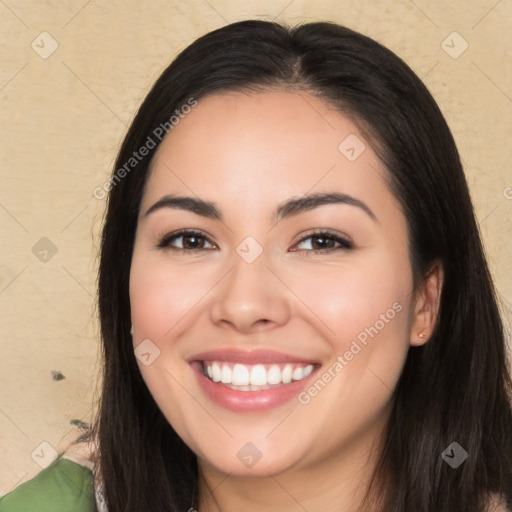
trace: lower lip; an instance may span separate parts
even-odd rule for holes
[[[206,395],[214,402],[220,406],[231,411],[238,412],[263,412],[281,406],[297,397],[300,392],[305,388],[307,383],[316,372],[317,368],[308,376],[298,381],[285,385],[269,389],[258,391],[247,391],[233,390],[221,384],[213,382],[202,374],[202,366],[198,363],[191,365],[198,377],[199,383]]]

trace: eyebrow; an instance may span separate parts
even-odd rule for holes
[[[275,222],[279,221],[304,212],[309,211],[324,205],[335,204],[343,204],[359,208],[367,214],[372,220],[377,221],[377,218],[370,208],[362,201],[349,195],[341,193],[314,193],[290,199],[278,206],[274,213],[273,218]],[[144,217],[146,217],[152,213],[163,208],[180,209],[185,210],[210,219],[222,221],[223,217],[220,211],[213,202],[205,201],[201,199],[187,196],[178,196],[171,194],[163,197],[156,202],[145,212]]]

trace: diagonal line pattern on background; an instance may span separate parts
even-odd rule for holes
[[[69,65],[68,65],[63,61],[61,61],[64,66],[87,88],[112,114],[126,127],[128,126],[117,114],[117,113],[112,110],[105,101],[98,96],[75,71],[72,70]]]
[[[4,0],[0,0],[0,3],[4,5],[13,15],[14,16],[28,29],[30,28],[27,25],[14,11]]]
[[[415,6],[436,28],[440,29],[439,28],[439,26],[424,12],[413,0],[409,0],[409,2]]]
[[[70,272],[62,265],[61,264],[62,269],[81,287],[83,289],[93,298],[94,298],[93,294]]]
[[[491,9],[489,9],[474,25],[470,28],[473,29],[495,9],[499,3],[501,3],[502,0],[498,0]]]
[[[10,418],[2,409],[1,410],[0,408],[0,413],[1,413],[18,429],[28,440],[29,436]]]
[[[68,24],[73,20],[90,4],[92,0],[88,0],[70,19],[61,27],[61,30],[67,27]]]
[[[4,292],[22,273],[28,268],[28,265],[26,265],[22,270],[7,283],[0,291],[0,294]]]
[[[18,225],[28,234],[29,232],[17,219],[7,208],[0,203],[0,208],[2,208]]]
[[[28,62],[20,68],[0,89],[1,92],[10,82],[11,82],[28,66],[29,62]]]
[[[512,104],[512,98],[505,93],[497,84],[492,78],[488,75],[473,61],[472,60],[473,65],[493,84]]]
[[[439,61],[438,61],[422,76],[422,80],[424,80],[436,67],[439,63]]]
[[[87,205],[74,217],[73,218],[60,232],[63,233],[78,217],[87,209],[88,205]]]
[[[220,18],[227,24],[229,24],[229,22],[214,6],[207,0],[203,0],[203,2],[207,4],[211,9],[215,11]]]
[[[480,226],[484,223],[487,218],[491,216],[494,212],[500,205],[498,204],[495,208],[482,219],[479,223]]]
[[[294,3],[295,0],[291,0],[279,13],[272,18],[272,20],[276,20],[292,3]]]

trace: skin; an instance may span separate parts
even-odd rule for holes
[[[427,342],[435,322],[443,271],[437,266],[415,291],[408,250],[406,219],[385,182],[386,170],[357,128],[347,117],[306,93],[277,92],[249,93],[231,92],[207,96],[166,136],[152,161],[148,182],[142,200],[129,282],[135,347],[148,338],[161,352],[148,367],[138,362],[145,381],[167,420],[198,456],[200,471],[200,510],[293,511],[297,510],[354,511],[359,506],[379,449],[379,440],[390,414],[392,392],[399,378],[409,347]],[[320,363],[316,376],[320,378],[366,327],[372,326],[397,302],[402,308],[306,405],[294,400],[269,411],[242,413],[224,409],[205,396],[187,360],[200,352],[216,348],[273,349]],[[289,198],[323,192],[347,194],[365,203],[376,219],[357,206],[342,204],[327,204],[276,222],[272,218],[275,209]],[[145,216],[146,211],[167,193],[211,200],[222,213],[224,220],[209,219],[183,209],[161,208]],[[213,244],[201,238],[196,252],[157,247],[162,237],[183,228],[201,231]],[[355,134],[367,147],[356,160],[350,162],[337,147],[350,134]],[[327,229],[352,241],[352,250],[330,241],[323,253],[318,238],[304,238],[319,229]],[[247,263],[235,250],[247,236],[253,237],[264,251],[253,263]],[[261,452],[261,459],[249,469],[236,454],[249,441]],[[175,238],[171,245],[180,248],[191,239]]]

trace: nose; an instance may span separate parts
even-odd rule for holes
[[[245,261],[236,253],[233,257],[233,265],[230,271],[214,289],[215,294],[211,304],[210,315],[212,322],[223,328],[231,328],[240,333],[247,334],[255,333],[271,329],[285,324],[289,321],[291,314],[291,293],[283,283],[269,267],[266,259],[263,254],[250,264]]]

